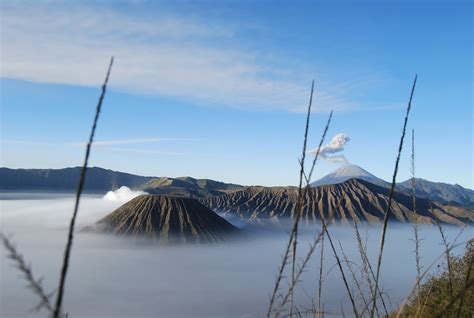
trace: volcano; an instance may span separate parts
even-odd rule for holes
[[[195,242],[208,243],[224,241],[228,235],[236,232],[237,228],[195,199],[176,197],[161,195],[142,195],[131,200],[114,211],[99,221],[96,225],[96,230],[103,232],[111,233],[128,236],[140,236],[159,239],[162,242]]]

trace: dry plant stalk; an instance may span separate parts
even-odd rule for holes
[[[309,123],[310,119],[313,96],[314,86],[314,79],[312,83],[310,98],[306,120],[304,139],[303,146],[300,169],[300,174],[298,192],[298,199],[297,203],[296,216],[294,216],[294,230],[292,230],[293,241],[292,252],[292,276],[291,285],[295,285],[296,254],[297,246],[298,227],[299,221],[301,217],[302,211],[302,205],[303,187],[302,187],[304,175],[305,175],[304,166],[306,154],[308,134],[309,130]],[[293,305],[293,293],[292,291],[290,301],[290,314],[291,316]]]
[[[327,227],[327,224],[322,213],[322,211],[319,211],[320,217],[325,234],[327,237],[329,242],[335,258],[336,258],[337,264],[343,280],[346,290],[348,293],[351,303],[352,307],[355,317],[360,317],[360,316],[357,309],[354,298],[351,291],[340,260]],[[340,199],[338,205],[342,204],[341,203],[341,200]]]
[[[297,245],[298,227],[304,205],[303,202],[309,187],[310,179],[306,174],[304,168],[304,164],[306,156],[307,142],[309,129],[309,125],[314,89],[314,79],[312,82],[311,91],[307,114],[306,121],[303,145],[302,156],[299,161],[300,167],[300,174],[296,208],[293,217],[293,223],[289,238],[276,279],[266,316],[270,317],[272,312],[274,303],[277,296],[280,284],[284,274],[284,270],[288,262],[290,251],[292,252],[292,269],[291,282],[289,290],[291,290],[290,297],[290,316],[292,315],[293,309],[293,302],[294,287],[296,284],[296,253]],[[333,112],[331,111],[322,136],[320,141],[319,146],[312,163],[311,172],[313,171],[319,155],[319,150],[324,142],[332,118]],[[306,186],[303,188],[303,178],[306,182]]]
[[[403,148],[403,144],[406,131],[406,128],[411,108],[412,101],[416,85],[417,80],[417,76],[415,76],[407,108],[401,137],[393,175],[387,209],[386,209],[383,222],[383,226],[378,257],[376,272],[375,283],[375,290],[372,296],[373,298],[373,303],[371,313],[371,317],[373,318],[375,313],[375,309],[377,301],[377,296],[375,292],[378,288],[382,258],[383,254],[386,234],[389,216],[391,211],[391,206],[393,198],[395,192],[395,188],[396,180],[401,153]]]
[[[316,247],[321,240],[323,236],[324,231],[320,231],[320,233],[315,237],[313,242],[310,245],[307,253],[300,266],[296,275],[295,283],[294,285],[290,285],[288,290],[286,294],[278,307],[283,308],[287,302],[296,285],[299,281],[300,276],[302,275],[306,268],[311,257],[314,252]]]
[[[452,277],[453,277],[451,262],[452,258],[451,259],[451,254],[449,248],[449,244],[443,228],[440,222],[437,220],[436,224],[440,233],[445,250],[447,264],[448,274],[448,289],[450,296],[451,300],[453,299],[454,295],[453,281]],[[430,208],[432,211],[431,201],[430,203]]]
[[[321,239],[320,250],[319,274],[318,279],[318,295],[317,293],[318,299],[318,303],[317,308],[318,318],[322,318],[322,310],[321,306],[322,292],[323,277],[324,247],[324,232],[323,230],[323,235]]]
[[[369,305],[366,300],[364,294],[362,287],[362,286],[357,278],[356,273],[352,266],[352,262],[349,259],[345,253],[342,245],[340,241],[338,241],[344,260],[348,269],[351,274],[352,279],[357,288],[358,292],[359,290],[360,297],[364,304],[364,311],[367,310]],[[363,311],[362,313],[361,311],[361,317],[362,315]]]
[[[293,242],[295,238],[295,234],[298,230],[298,221],[299,223],[301,205],[300,203],[301,199],[303,179],[304,173],[304,161],[306,153],[307,140],[311,110],[314,88],[314,79],[312,82],[310,98],[307,114],[303,146],[302,157],[300,163],[300,175],[298,191],[298,197],[296,213],[293,217],[293,223],[291,231],[289,236],[289,240],[287,244],[277,276],[272,294],[266,316],[270,317],[275,300],[277,294],[279,289],[279,286],[283,277],[284,270],[287,264],[292,245],[293,243],[292,278],[292,284],[294,283],[295,275],[295,262],[296,262],[294,250],[296,249],[296,243]]]
[[[413,128],[412,133],[412,142],[411,165],[411,174],[412,178],[411,182],[412,190],[412,205],[414,217],[413,230],[414,234],[415,252],[415,256],[417,276],[418,285],[417,286],[418,295],[422,294],[421,293],[421,283],[419,280],[421,273],[422,266],[421,265],[420,248],[419,227],[418,222],[418,218],[416,206],[416,190],[415,167],[415,133]],[[421,306],[421,301],[419,298],[419,302],[418,306]]]
[[[373,284],[372,279],[375,280],[375,275],[373,271],[372,267],[367,256],[367,249],[366,247],[367,243],[364,243],[360,234],[359,228],[355,219],[353,219],[353,223],[356,236],[356,240],[358,245],[359,254],[361,258],[362,264],[362,269],[369,288],[370,294],[373,295],[374,293],[374,288]],[[377,292],[381,300],[384,311],[386,316],[389,316],[387,307],[380,288],[378,288],[376,292]],[[378,316],[378,309],[376,306],[375,310]]]
[[[28,284],[27,287],[35,294],[40,298],[40,303],[33,309],[39,310],[43,307],[50,312],[54,311],[50,302],[50,297],[55,293],[46,293],[43,288],[42,283],[42,278],[36,279],[33,274],[31,267],[25,260],[22,254],[19,253],[14,243],[10,240],[2,233],[0,233],[0,237],[4,246],[7,249],[8,253],[7,257],[13,260],[15,264],[18,269],[23,275]]]
[[[107,85],[114,59],[113,56],[110,61],[104,83],[103,82],[101,94],[98,101],[92,127],[86,149],[84,161],[81,171],[79,183],[77,189],[74,210],[70,222],[67,241],[65,249],[57,296],[57,297],[53,313],[53,318],[59,318],[61,314],[63,298],[64,296],[65,283],[69,264],[72,247],[75,224],[79,206],[80,199],[84,186],[90,152],[94,137],[101,109],[102,104],[106,91]]]

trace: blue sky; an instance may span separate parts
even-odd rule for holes
[[[92,165],[144,175],[167,176],[189,175],[245,184],[280,185],[295,184],[311,80],[315,78],[315,96],[310,135],[310,148],[317,146],[329,111],[335,110],[327,142],[336,134],[345,133],[351,138],[342,153],[349,162],[359,165],[380,177],[391,179],[404,113],[414,75],[420,75],[408,127],[416,129],[417,177],[473,187],[472,38],[472,3],[468,1],[256,1],[209,1],[183,2],[133,1],[30,1],[2,1],[1,32],[1,166],[18,168],[57,168],[80,165],[98,94],[111,54],[116,58],[91,160]],[[398,179],[409,179],[409,147],[405,147]],[[316,179],[337,168],[339,164],[321,160],[316,172]]]

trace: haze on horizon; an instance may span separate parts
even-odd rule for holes
[[[98,130],[90,165],[142,175],[167,176],[190,176],[243,184],[279,185],[296,184],[304,121],[311,80],[316,78],[316,92],[310,134],[310,148],[316,148],[330,109],[336,111],[325,144],[329,145],[333,136],[346,133],[350,140],[338,154],[385,180],[391,179],[404,109],[415,72],[420,75],[408,128],[416,130],[417,177],[473,188],[472,145],[472,1],[413,2],[385,1],[383,5],[362,1],[283,3],[272,5],[230,2],[183,3],[136,1],[121,1],[117,3],[7,1],[1,3],[1,166],[16,168],[61,168],[81,165],[84,144],[109,56],[114,55],[116,59]],[[316,171],[315,180],[339,167],[340,163],[321,161]],[[409,150],[403,152],[398,181],[409,179]]]

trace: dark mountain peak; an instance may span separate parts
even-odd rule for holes
[[[142,195],[131,200],[108,215],[98,222],[96,229],[100,231],[129,236],[142,236],[159,239],[162,242],[218,242],[224,240],[227,235],[236,231],[236,228],[211,210],[203,205],[196,199],[159,195]]]

